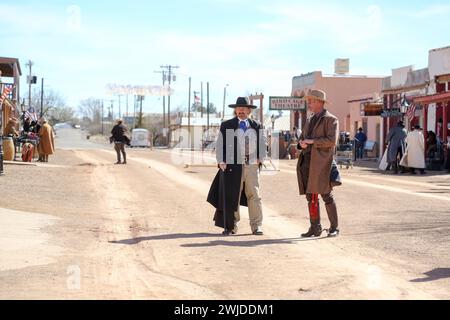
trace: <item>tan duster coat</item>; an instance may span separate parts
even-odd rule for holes
[[[421,131],[414,130],[408,133],[406,140],[407,146],[406,151],[399,165],[401,165],[412,168],[421,169],[425,169],[425,162],[424,153],[425,155],[424,146],[424,137]]]
[[[309,121],[306,122],[300,138],[302,140],[309,138],[314,140],[311,153],[311,159],[309,172],[308,185],[304,186],[302,180],[300,165],[302,159],[302,155],[300,155],[297,166],[297,174],[299,189],[301,195],[308,193],[322,194],[326,194],[330,193],[332,189],[330,183],[330,179],[331,167],[335,152],[338,136],[338,119],[333,115],[327,111],[326,111],[316,124],[311,137],[305,137],[305,136],[309,130]]]
[[[47,123],[46,123],[40,128],[39,133],[39,138],[40,138],[39,142],[38,151],[40,155],[52,155],[54,152],[54,133],[52,127]]]

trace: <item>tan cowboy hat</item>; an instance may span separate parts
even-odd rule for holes
[[[324,91],[320,90],[312,89],[314,90],[309,90],[307,94],[306,94],[304,98],[306,99],[311,98],[309,99],[314,99],[328,103],[326,96],[326,94]]]

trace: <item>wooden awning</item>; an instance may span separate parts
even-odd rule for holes
[[[414,103],[429,104],[434,103],[438,103],[450,101],[450,91],[446,92],[438,93],[431,95],[421,96],[413,98]]]
[[[17,68],[19,75],[19,77],[22,73],[19,61],[17,58],[10,58],[0,57],[0,69],[2,72],[2,76],[7,77],[14,77],[14,66],[17,66]]]

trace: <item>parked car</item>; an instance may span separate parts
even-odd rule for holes
[[[130,147],[148,147],[148,148],[152,147],[151,135],[149,131],[149,130],[141,128],[137,128],[132,130]]]

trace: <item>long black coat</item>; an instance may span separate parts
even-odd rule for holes
[[[247,206],[247,198],[244,191],[240,197],[241,192],[240,188],[242,173],[242,164],[238,160],[240,156],[240,148],[237,135],[234,135],[234,139],[227,139],[227,130],[233,130],[234,133],[239,127],[239,120],[236,118],[223,122],[220,129],[220,135],[216,145],[216,156],[218,163],[223,162],[227,163],[227,168],[222,174],[220,168],[216,175],[209,191],[207,201],[216,208],[214,219],[216,226],[229,229],[232,229],[234,225],[234,212],[238,210],[238,205]],[[266,154],[266,148],[264,140],[264,135],[260,131],[262,128],[258,122],[249,119],[250,128],[255,130],[256,136],[257,158],[263,160]],[[221,189],[223,185],[225,190]],[[239,204],[239,196],[241,200]],[[224,183],[221,182],[223,178]],[[225,211],[225,218],[223,214]]]

